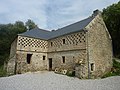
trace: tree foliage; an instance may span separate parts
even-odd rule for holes
[[[118,57],[119,59],[120,57],[120,0],[117,4],[113,4],[109,6],[108,7],[103,9],[103,14],[102,12],[103,18],[110,33],[112,38],[113,44],[113,48],[114,56]]]
[[[23,32],[27,31],[27,26],[21,21],[17,21],[13,24],[9,23],[10,24],[0,24],[0,66],[4,64],[4,61],[8,60],[9,56],[11,43],[12,43],[15,38],[16,38],[17,34],[23,33]],[[33,20],[32,23],[34,23]],[[32,28],[34,28],[33,26]]]
[[[37,26],[32,20],[28,19],[29,20],[25,23],[28,30],[30,30],[36,27]]]

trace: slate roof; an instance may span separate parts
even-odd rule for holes
[[[29,31],[27,31],[21,34],[19,34],[17,35],[23,36],[32,37],[36,38],[45,39],[47,40],[50,36],[50,31],[45,30],[41,29],[40,29],[37,27]]]
[[[43,39],[47,40],[50,39],[64,35],[75,32],[83,30],[93,19],[95,17],[92,16],[90,17],[88,17],[88,18],[81,21],[75,23],[62,28],[54,31],[49,31],[41,29],[38,28],[38,27],[31,30],[23,33],[18,35],[23,36],[25,36],[37,38]]]

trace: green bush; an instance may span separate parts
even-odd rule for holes
[[[118,62],[114,59],[113,60],[113,67],[118,68],[120,69],[120,63]]]
[[[112,76],[119,76],[120,74],[120,63],[118,62],[114,59],[113,60],[113,67],[110,72],[109,72],[102,77],[103,78],[104,78]]]
[[[66,75],[72,77],[76,76],[75,75],[75,71],[68,71]]]

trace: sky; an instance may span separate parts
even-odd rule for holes
[[[0,0],[0,24],[14,23],[16,21],[21,21],[25,22],[29,19],[33,20],[38,26],[38,27],[43,29],[50,30],[61,28],[68,25],[76,22],[86,18],[90,16],[93,12],[93,11],[97,9],[101,10],[114,3],[116,3],[120,0]]]

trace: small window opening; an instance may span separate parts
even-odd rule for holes
[[[94,71],[94,63],[91,63],[91,71]]]
[[[43,60],[45,60],[46,56],[43,56]]]
[[[63,44],[65,44],[65,39],[63,39]]]
[[[51,46],[53,46],[53,42],[51,42]]]
[[[65,63],[65,56],[62,56],[62,62]]]
[[[31,60],[32,54],[27,54],[27,63],[30,64]]]

